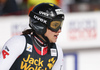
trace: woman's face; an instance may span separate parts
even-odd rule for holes
[[[56,32],[54,32],[47,28],[47,30],[45,34],[45,36],[49,39],[50,43],[55,43],[57,39],[59,34],[61,31],[61,29],[60,29]]]

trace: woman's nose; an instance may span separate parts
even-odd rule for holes
[[[61,29],[60,29],[56,32],[60,33],[61,31]]]

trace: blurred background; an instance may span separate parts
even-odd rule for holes
[[[28,28],[29,18],[28,14],[32,9],[36,5],[42,2],[49,2],[53,3],[57,5],[63,9],[65,15],[65,19],[63,25],[62,31],[59,36],[57,41],[56,44],[62,48],[64,53],[64,70],[100,70],[100,0],[0,0],[0,51],[8,39],[15,35],[20,35],[22,31]]]

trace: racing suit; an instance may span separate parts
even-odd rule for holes
[[[0,55],[0,70],[63,70],[63,53],[61,48],[57,46],[56,45],[55,43],[51,43],[50,48],[50,53],[48,53],[48,46],[39,36],[35,35],[32,36],[28,34],[29,35],[23,35],[15,36],[8,40],[3,47],[1,52]]]

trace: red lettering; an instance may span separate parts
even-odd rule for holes
[[[97,36],[97,30],[95,29],[84,29],[82,30],[69,30],[69,34],[68,35],[70,40],[82,40],[80,39],[84,40],[91,39],[95,39]]]
[[[4,50],[2,52],[4,60],[5,58],[7,57],[5,56],[10,54]]]

